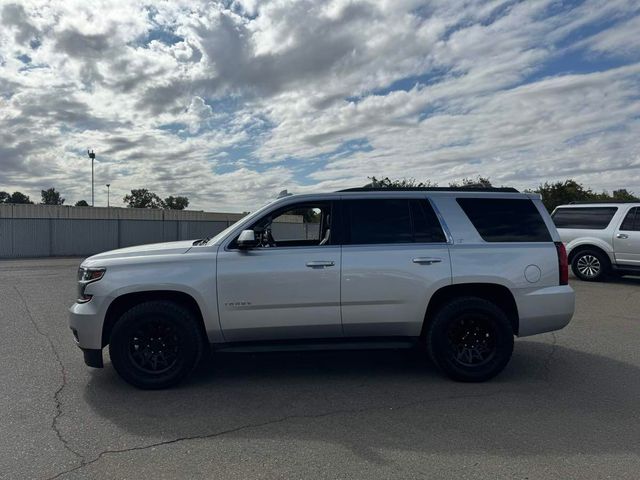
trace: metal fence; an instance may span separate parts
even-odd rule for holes
[[[0,206],[0,258],[42,257],[55,256],[86,256],[109,250],[131,246],[152,243],[196,239],[215,235],[241,218],[243,214],[229,213],[119,208],[4,204]],[[273,226],[275,238],[317,238],[317,224],[304,224],[301,216],[281,216]]]
[[[85,256],[108,250],[141,244],[180,240],[195,239],[214,235],[241,218],[242,214],[186,211],[168,211],[143,209],[75,207],[35,205],[0,205],[0,258],[38,257],[55,256]]]

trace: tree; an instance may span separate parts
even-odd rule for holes
[[[128,208],[146,208],[157,209],[164,208],[164,203],[158,195],[146,189],[132,189],[131,194],[127,194],[123,199],[124,203],[126,203]]]
[[[572,179],[552,183],[546,182],[538,187],[534,192],[542,195],[542,202],[549,212],[553,211],[558,205],[566,204],[575,201],[582,201],[595,200],[597,195],[590,189],[585,187],[581,184]]]
[[[80,200],[74,204],[76,205],[74,206],[79,207],[87,207],[89,206],[87,202],[84,200]]]
[[[183,210],[189,205],[189,201],[187,197],[179,196],[173,197],[175,196],[170,196],[164,199],[164,208],[174,210]]]
[[[9,199],[6,203],[21,204],[33,204],[33,203],[28,196],[22,193],[23,192],[16,191],[11,195]]]
[[[65,199],[61,197],[60,193],[55,190],[56,189],[52,187],[46,190],[41,190],[41,195],[42,199],[41,204],[48,205],[63,205],[65,200]]]
[[[11,196],[8,192],[2,191],[0,191],[0,203],[8,203],[9,200]]]
[[[448,185],[453,188],[465,187],[472,188],[488,188],[493,187],[488,177],[484,177],[479,176],[475,179],[466,177],[462,179],[461,183],[456,182],[452,182]]]
[[[623,188],[623,189],[614,190],[612,194],[612,199],[618,201],[640,201],[640,198],[639,198],[632,193],[634,192],[630,192]]]
[[[432,187],[436,187],[437,183],[427,180],[424,182],[419,182],[413,178],[407,178],[391,180],[389,177],[386,177],[379,179],[374,176],[368,177],[371,181],[363,187],[370,188],[411,188]]]

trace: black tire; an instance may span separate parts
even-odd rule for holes
[[[512,326],[504,311],[490,301],[476,297],[460,297],[448,303],[438,310],[429,325],[426,338],[427,348],[432,361],[448,376],[456,381],[469,382],[482,382],[492,378],[501,372],[509,362],[513,351],[514,339]]]
[[[113,367],[125,381],[141,389],[162,389],[176,385],[193,371],[201,358],[205,341],[197,319],[189,310],[175,303],[167,301],[149,301],[137,305],[125,312],[115,324],[110,337],[109,351]]]
[[[607,256],[598,250],[582,250],[574,255],[571,264],[572,271],[576,277],[584,281],[601,281],[605,280],[610,270],[610,262]]]

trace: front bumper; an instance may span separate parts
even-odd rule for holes
[[[87,366],[95,368],[103,368],[104,364],[103,363],[103,357],[101,349],[82,349],[84,358],[84,361]]]
[[[75,303],[69,310],[69,323],[76,345],[83,351],[84,361],[87,366],[95,368],[103,368],[102,345],[102,329],[103,323],[102,318],[96,310],[96,305],[91,301],[83,304]]]
[[[99,308],[99,303],[92,300],[86,303],[76,303],[69,308],[69,325],[74,333],[76,344],[83,349],[103,349],[102,340],[103,318]]]

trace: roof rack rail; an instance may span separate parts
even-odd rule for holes
[[[625,204],[640,203],[640,200],[599,200],[601,201],[595,200],[588,200],[586,201],[572,201],[568,203],[569,205],[590,204]]]
[[[438,191],[445,192],[449,191],[456,192],[494,192],[515,193],[519,193],[519,191],[512,187],[486,187],[467,186],[463,187],[358,187],[339,190],[336,192],[357,192],[380,191]]]

